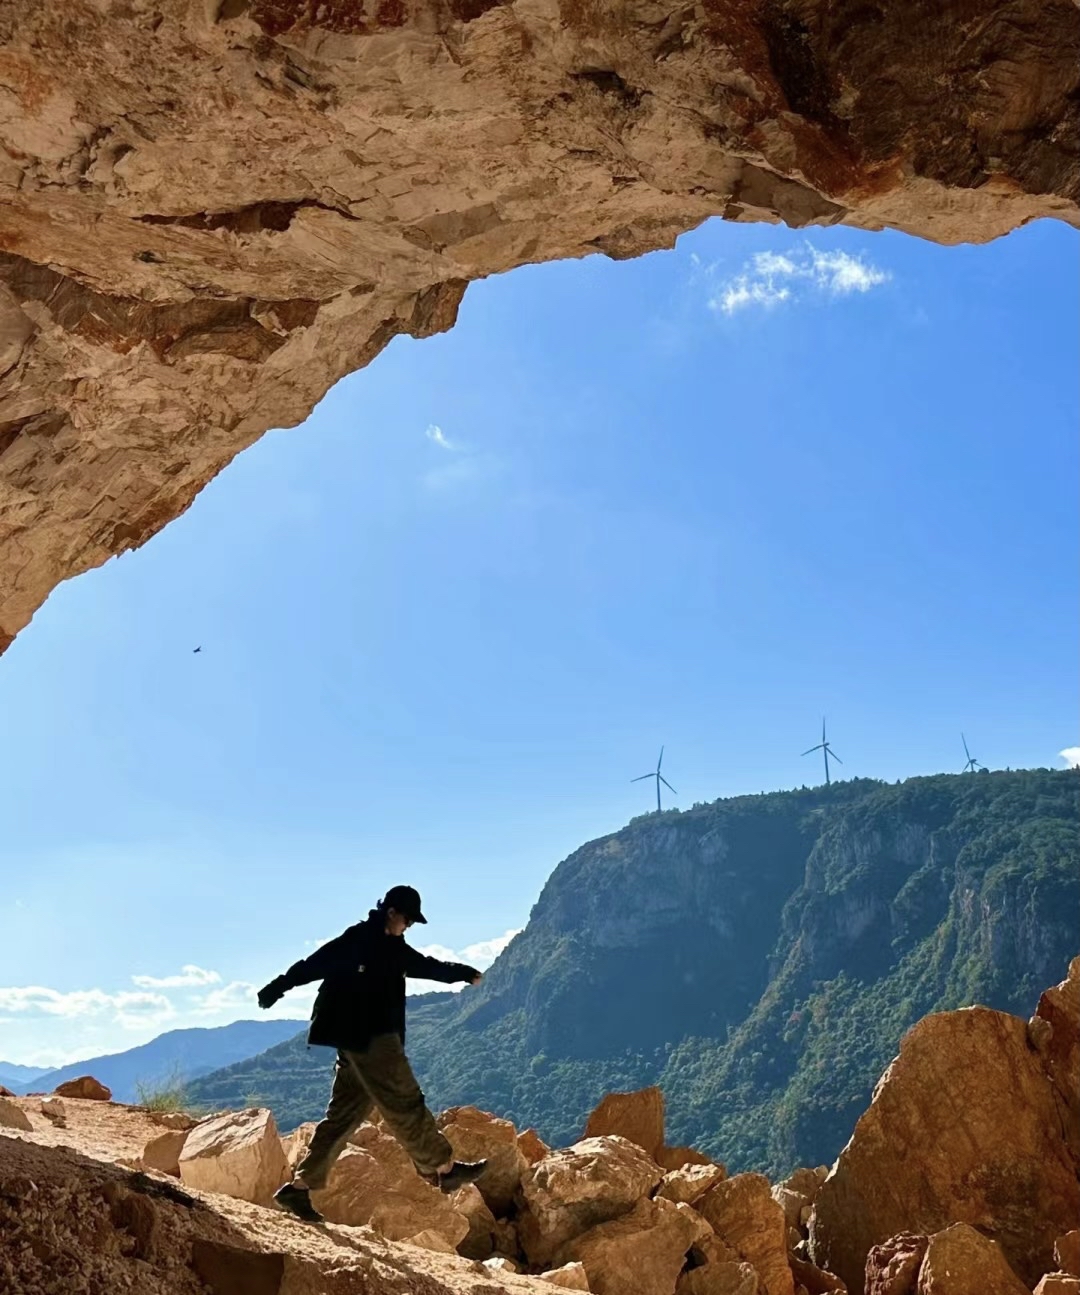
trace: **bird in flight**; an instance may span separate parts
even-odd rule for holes
[[[193,654],[196,654],[201,652],[202,650],[201,645],[193,649]]]

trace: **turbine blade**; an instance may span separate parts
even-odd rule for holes
[[[823,748],[822,744],[817,744],[819,745],[813,747],[802,753],[804,756],[812,753],[818,750]]]
[[[659,773],[662,761],[664,750],[663,744],[660,750],[660,754],[658,760],[657,771],[655,772]]]
[[[839,763],[844,763],[837,754],[830,749],[829,754],[833,760]]]
[[[660,774],[660,781],[664,783],[664,785],[676,795],[678,794],[668,781]]]
[[[966,742],[966,738],[962,732],[962,740],[965,752],[965,754],[970,761],[971,755]]]
[[[822,738],[822,743],[824,744],[826,740],[826,723],[825,718],[823,715]]]
[[[629,781],[634,782],[655,777],[654,773],[651,772],[645,775],[642,775]]]

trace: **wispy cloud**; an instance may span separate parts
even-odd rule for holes
[[[736,274],[723,281],[709,299],[709,308],[728,317],[755,305],[768,311],[782,304],[812,298],[835,301],[856,294],[864,294],[890,280],[890,273],[862,258],[843,251],[823,251],[808,243],[788,255],[769,251],[755,253]]]
[[[462,956],[463,960],[482,969],[492,963],[504,950],[516,935],[520,933],[520,928],[507,931],[501,936],[471,944],[462,950]]]
[[[1080,746],[1075,746],[1064,749],[1059,753],[1061,758],[1065,760],[1068,766],[1072,768],[1080,768]]]
[[[442,428],[435,424],[430,424],[426,429],[425,434],[428,439],[443,450],[450,452],[459,451],[461,447],[446,436]]]
[[[186,964],[181,969],[181,973],[162,977],[155,977],[147,975],[132,975],[132,982],[139,987],[149,989],[165,989],[204,986],[219,983],[221,978],[218,972],[201,968],[193,964]]]
[[[476,942],[466,946],[459,952],[440,944],[417,946],[420,952],[443,961],[465,963],[482,971],[486,970],[519,932],[515,929],[506,931],[503,935]],[[409,982],[409,992],[415,993],[456,991],[462,989],[462,985],[446,985],[442,983],[416,980]]]

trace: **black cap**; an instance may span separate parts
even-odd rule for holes
[[[427,920],[422,913],[420,895],[416,889],[407,885],[397,885],[388,890],[382,902],[384,908],[392,908],[415,923],[426,924]]]

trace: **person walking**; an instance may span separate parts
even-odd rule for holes
[[[412,1159],[419,1175],[448,1193],[481,1177],[487,1162],[455,1162],[451,1144],[438,1129],[404,1051],[406,977],[474,985],[483,978],[476,968],[425,956],[405,942],[404,933],[415,923],[426,924],[419,894],[412,886],[398,885],[390,889],[366,917],[264,986],[257,995],[259,1007],[267,1010],[292,988],[320,980],[308,1036],[308,1044],[337,1048],[333,1087],[325,1115],[315,1130],[307,1154],[273,1198],[280,1207],[311,1223],[323,1221],[311,1202],[310,1192],[325,1186],[332,1167],[350,1135],[375,1108]]]

